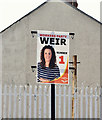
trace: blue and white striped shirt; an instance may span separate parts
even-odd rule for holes
[[[42,68],[39,62],[38,64],[38,80],[41,78],[48,79],[50,81],[54,80],[56,78],[60,77],[60,73],[59,68],[56,64],[54,68],[50,68],[48,67]]]

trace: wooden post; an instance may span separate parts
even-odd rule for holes
[[[72,87],[72,93],[73,97],[72,98],[72,118],[74,118],[74,92],[75,94],[74,88],[77,87],[77,55],[74,55],[73,58],[73,65],[74,71],[73,69],[73,74]]]

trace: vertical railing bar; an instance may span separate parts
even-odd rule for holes
[[[44,90],[44,105],[43,109],[44,113],[44,118],[46,118],[46,94],[47,90],[45,89],[47,89],[45,85]]]
[[[57,115],[57,104],[56,106],[57,102],[57,95],[56,88],[56,84],[55,87],[55,120],[57,117],[56,113]]]
[[[2,84],[0,84],[0,119],[2,119]]]
[[[64,86],[64,116],[62,117],[66,118],[66,86]]]
[[[42,86],[40,84],[39,89],[39,118],[41,118],[41,110],[42,112],[41,108],[43,107],[41,107],[42,103],[41,105],[42,99],[42,95],[41,97],[42,93]]]
[[[6,109],[7,105],[6,99],[7,97],[7,85],[5,85],[4,88],[4,109],[3,114],[3,118],[7,118],[6,114],[7,115]]]
[[[79,116],[79,99],[78,88],[77,89],[77,120],[78,120]]]
[[[90,118],[92,118],[92,113],[93,109],[92,104],[92,99],[93,89],[91,87],[90,92]]]
[[[49,118],[51,118],[51,84],[49,87],[49,97],[48,95],[49,99]],[[56,91],[56,90],[55,89],[55,91]],[[56,94],[55,95],[56,97]],[[55,100],[56,100],[56,99],[55,98]]]
[[[29,89],[29,118],[31,118],[31,110],[32,106],[31,108],[32,104],[31,106],[32,102],[32,86],[30,84]]]
[[[86,118],[88,118],[88,87],[85,88],[86,101]]]
[[[13,86],[9,86],[9,107],[8,118],[11,118],[11,102],[12,92],[11,87]]]
[[[58,115],[60,119],[61,117],[61,86],[59,86],[59,106],[58,104],[59,108],[59,114]]]
[[[19,113],[18,117],[21,118],[21,90],[22,86],[20,84],[19,89],[19,107],[18,111],[19,109],[18,113]]]
[[[102,118],[102,87],[100,87],[99,92],[99,112],[100,110],[99,114],[99,118]]]
[[[13,114],[13,118],[16,118],[16,99],[17,95],[16,90],[17,90],[17,86],[14,86],[14,108],[13,112],[14,110]]]
[[[72,98],[71,93],[71,87],[69,85],[68,92],[68,118],[71,118],[71,111],[70,113],[71,109],[71,96]]]
[[[76,89],[75,87],[74,98],[74,112],[75,120],[77,117],[77,101],[76,103],[77,95]]]
[[[95,88],[95,118],[97,118],[97,88]]]
[[[83,118],[83,87],[82,87],[81,91],[81,95],[80,98],[81,96],[80,101],[81,99],[80,108],[80,114],[81,116],[79,117]]]
[[[26,118],[26,107],[27,109],[26,105],[27,93],[27,86],[25,84],[24,89],[24,118]]]
[[[37,114],[36,116],[37,112],[37,86],[35,86],[34,91],[34,118],[37,118]]]

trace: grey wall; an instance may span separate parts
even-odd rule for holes
[[[0,34],[0,84],[2,84],[2,34]]]
[[[100,84],[100,24],[94,20],[80,12],[74,9],[70,6],[64,3],[62,3],[50,2],[45,4],[38,9],[33,12],[29,15],[25,17],[9,28],[5,30],[2,34],[3,40],[2,42],[3,46],[3,73],[2,75],[3,79],[3,84],[11,84],[15,85],[15,84],[19,85],[20,84],[24,85],[29,83],[33,85],[36,84],[36,80],[35,73],[32,72],[30,66],[33,65],[37,65],[36,56],[36,46],[37,42],[36,35],[33,39],[31,35],[31,30],[43,30],[58,31],[71,32],[75,32],[75,37],[72,41],[70,38],[70,61],[72,61],[73,54],[78,56],[78,61],[80,61],[80,63],[78,66],[78,77],[77,75],[78,82],[78,86],[82,85],[83,82],[84,86],[95,86]],[[72,74],[70,70],[70,86],[72,83]]]
[[[100,25],[100,73],[102,73],[102,25]],[[102,2],[100,2],[100,20],[102,24]],[[102,74],[100,74],[100,86],[102,86]],[[102,115],[101,114],[101,116],[102,116]]]

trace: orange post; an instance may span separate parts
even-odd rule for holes
[[[72,87],[72,93],[73,97],[72,98],[72,118],[74,118],[74,94],[75,90],[74,92],[75,87],[77,87],[77,55],[74,55],[73,58],[73,65],[74,71],[73,69],[73,74]]]

